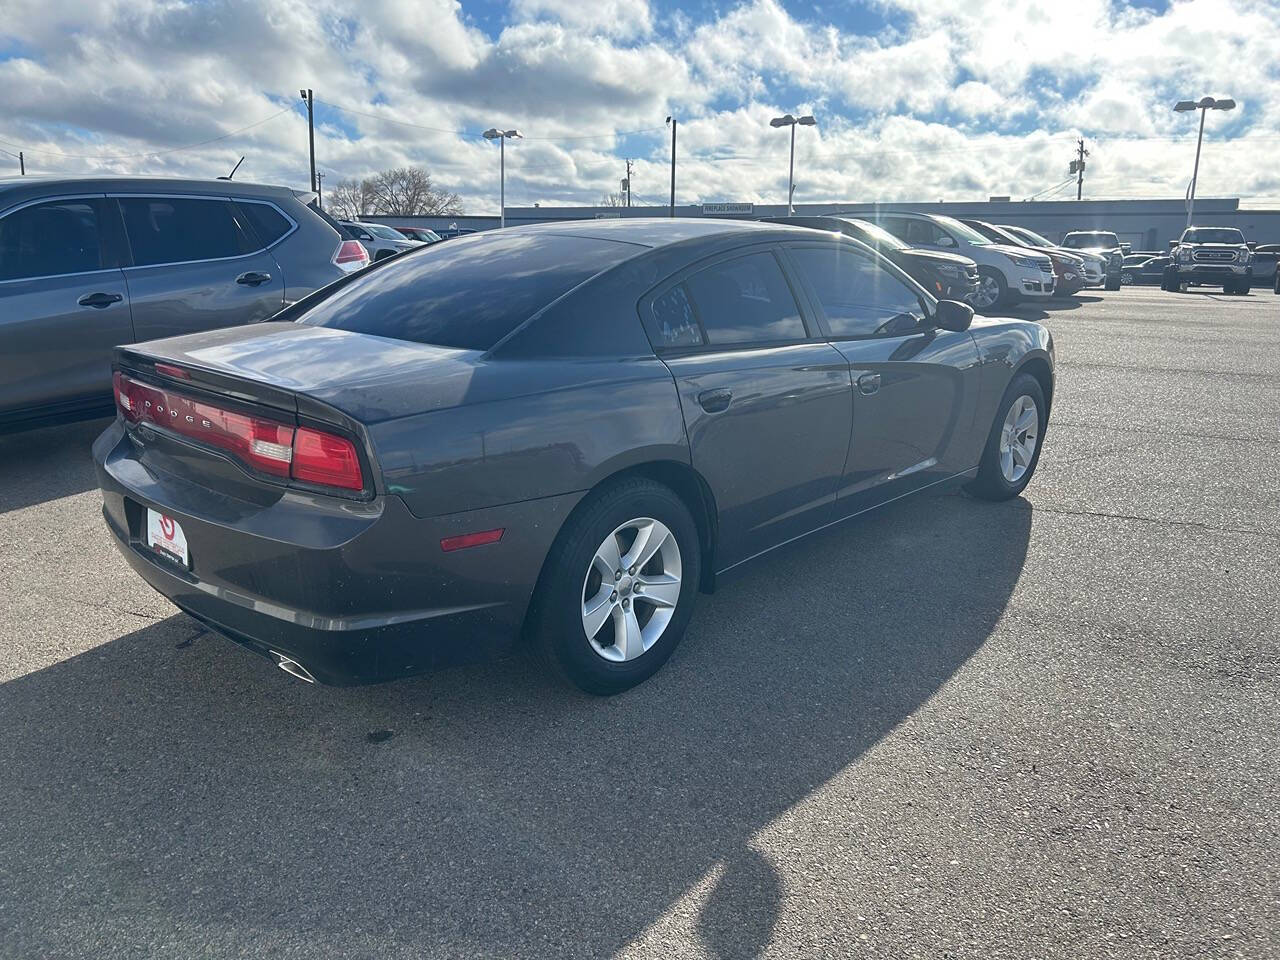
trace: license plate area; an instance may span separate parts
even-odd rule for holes
[[[153,552],[169,562],[176,564],[185,570],[190,568],[189,550],[185,534],[180,524],[172,518],[158,511],[147,508],[145,518],[144,542]]]

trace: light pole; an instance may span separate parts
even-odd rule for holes
[[[1175,112],[1188,112],[1199,109],[1201,114],[1193,175],[1190,185],[1186,225],[1187,229],[1191,226],[1192,221],[1199,162],[1206,114],[1209,109],[1228,111],[1234,109],[1237,103],[1232,99],[1216,100],[1212,97],[1207,96],[1198,101],[1180,101],[1174,107]]]
[[[317,189],[314,140],[313,91],[309,88],[303,88],[299,90],[301,100],[306,104],[307,110],[310,168],[310,190],[314,193]]]
[[[521,134],[515,129],[502,131],[496,128],[491,128],[482,133],[485,138],[491,140],[498,140],[500,144],[500,228],[505,228],[505,140],[509,138],[522,138]]]
[[[788,217],[794,214],[793,196],[794,188],[794,159],[795,131],[796,125],[812,126],[816,125],[816,119],[811,115],[807,115],[797,118],[790,114],[774,118],[769,123],[774,128],[786,126],[791,127],[791,137],[788,194]]]

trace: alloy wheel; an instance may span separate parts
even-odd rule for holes
[[[1039,430],[1038,409],[1034,400],[1029,395],[1022,395],[1013,402],[1002,426],[1000,440],[1000,467],[1005,480],[1012,484],[1018,483],[1027,472],[1035,454]]]
[[[983,309],[993,306],[999,298],[1000,290],[998,281],[991,275],[985,274],[980,277],[978,289],[972,296],[971,302],[974,307]]]
[[[604,659],[616,662],[627,662],[637,659],[657,642],[671,621],[680,597],[682,569],[680,549],[674,534],[661,522],[651,518],[636,518],[620,525],[601,543],[592,559],[583,584],[581,614],[582,626],[593,650]]]

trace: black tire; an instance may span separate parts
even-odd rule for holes
[[[987,306],[979,307],[971,303],[978,310],[989,310],[1007,304],[1010,300],[1010,294],[1006,279],[998,270],[989,267],[981,266],[978,269],[980,285],[984,277],[995,281],[998,292],[994,301]]]
[[[1161,277],[1161,290],[1168,292],[1176,292],[1176,275],[1172,267],[1166,267]]]
[[[697,527],[688,507],[672,489],[645,478],[627,478],[592,493],[576,510],[558,536],[548,556],[531,607],[529,621],[531,638],[559,676],[588,693],[603,695],[618,694],[646,680],[662,666],[682,639],[694,606],[701,570],[701,553]],[[652,646],[632,660],[614,663],[595,651],[581,620],[584,595],[596,551],[618,527],[638,518],[651,518],[664,524],[675,538],[681,561],[680,590],[672,617]],[[602,629],[610,629],[608,619]]]
[[[1280,295],[1280,267],[1278,267],[1274,283],[1274,287],[1273,292],[1278,295]]]
[[[1023,373],[1016,376],[1008,386],[997,409],[981,458],[977,477],[964,487],[967,493],[977,498],[995,501],[1007,500],[1018,496],[1029,482],[1035,471],[1043,445],[1047,424],[1047,408],[1042,388],[1038,380],[1029,374]],[[1001,467],[1001,442],[1002,428],[1012,406],[1020,397],[1029,396],[1036,406],[1038,425],[1038,433],[1033,453],[1023,475],[1015,481],[1008,480]]]
[[[1115,274],[1114,280],[1109,274],[1107,277],[1105,283],[1105,290],[1110,291],[1118,291],[1121,287],[1121,279],[1120,274]]]
[[[1250,282],[1246,280],[1247,281],[1240,281],[1236,288],[1239,295],[1246,296],[1250,294],[1251,290],[1251,286]]]

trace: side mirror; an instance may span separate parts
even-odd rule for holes
[[[952,300],[941,300],[937,302],[933,321],[939,328],[950,331],[961,332],[968,330],[974,316],[974,309],[967,304]]]

